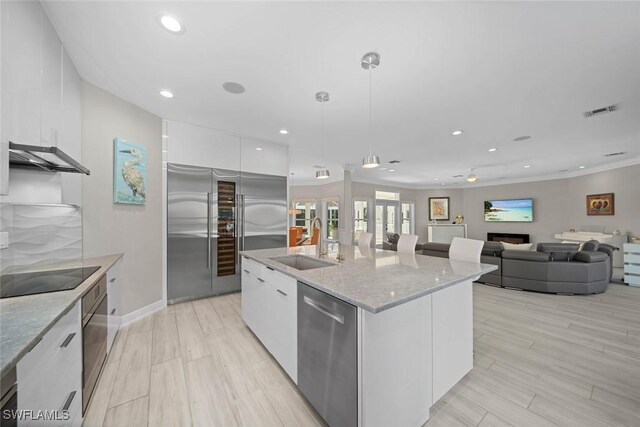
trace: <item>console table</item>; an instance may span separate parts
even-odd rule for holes
[[[576,243],[582,243],[591,240],[595,240],[601,243],[611,244],[619,249],[618,251],[614,251],[613,258],[613,267],[623,267],[623,258],[622,251],[623,244],[627,242],[627,234],[621,234],[617,235],[609,234],[605,234],[596,232],[577,231],[579,232],[564,232],[560,234],[555,234],[554,237],[567,242]]]
[[[623,245],[624,259],[624,282],[631,286],[640,286],[640,244],[634,243],[626,243]]]
[[[467,238],[467,224],[429,224],[428,227],[428,242],[446,243],[450,243],[454,237],[458,237]]]

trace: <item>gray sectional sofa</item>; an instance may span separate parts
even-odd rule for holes
[[[498,270],[480,277],[479,282],[511,288],[561,294],[592,294],[605,292],[611,279],[613,251],[618,249],[610,245],[600,244],[596,241],[589,241],[579,250],[579,244],[563,243],[539,243],[536,251],[504,250],[500,242],[485,242],[480,262],[498,265]],[[433,256],[448,257],[449,244],[435,243],[425,243],[422,254]]]

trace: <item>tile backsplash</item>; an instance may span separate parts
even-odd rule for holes
[[[78,206],[70,205],[47,205],[2,203],[0,207],[0,232],[8,233],[8,247],[0,250],[0,270],[3,274],[17,272],[28,269],[54,267],[56,263],[66,261],[81,260],[83,255],[82,234],[82,219],[81,210]]]

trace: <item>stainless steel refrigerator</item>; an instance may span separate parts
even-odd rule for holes
[[[168,164],[167,278],[168,284],[167,295],[169,304],[240,290],[240,272],[238,251],[287,246],[287,181],[285,177],[173,164]]]

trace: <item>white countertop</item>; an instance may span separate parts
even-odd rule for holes
[[[245,251],[241,254],[342,300],[371,312],[376,313],[492,271],[496,270],[498,266],[492,265],[450,260],[445,258],[433,257],[417,254],[400,254],[394,251],[378,250],[374,249],[361,251],[358,247],[342,245],[346,260],[339,263],[336,259],[337,251],[331,251],[321,259],[335,263],[335,266],[306,270],[298,270],[273,260],[271,258],[297,254],[318,258],[316,246],[306,246]]]
[[[116,254],[99,257],[85,259],[81,262],[60,263],[56,268],[66,268],[86,266],[99,266],[100,268],[77,287],[71,290],[62,291],[0,299],[0,375],[4,375],[9,370],[15,366],[20,359],[35,346],[40,339],[53,325],[56,321],[63,317],[72,307],[107,271],[113,265],[121,258],[123,254]]]

